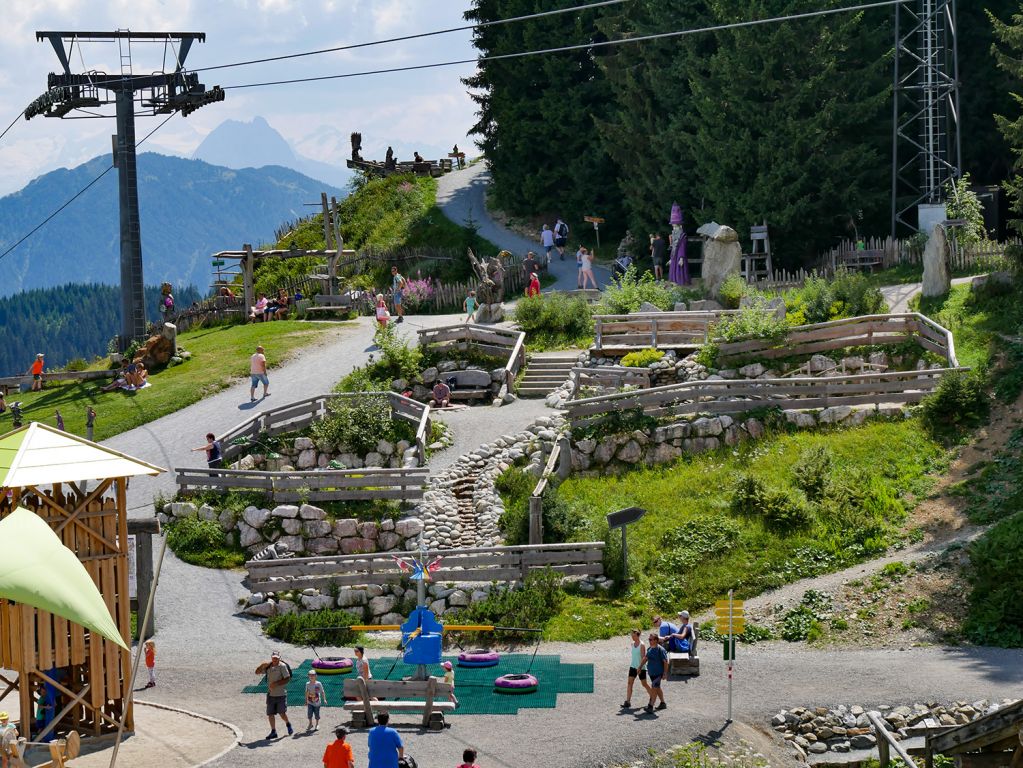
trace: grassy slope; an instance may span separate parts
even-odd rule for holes
[[[248,372],[248,360],[256,345],[262,343],[266,348],[268,363],[272,366],[278,365],[287,354],[316,340],[326,329],[323,325],[293,321],[237,326],[220,326],[179,334],[179,345],[192,353],[192,359],[180,365],[152,374],[150,378],[152,386],[134,393],[119,391],[104,393],[99,391],[106,381],[49,385],[38,393],[24,393],[8,400],[20,399],[25,405],[25,418],[54,424],[54,409],[60,409],[68,432],[85,435],[85,408],[91,404],[97,412],[96,439],[101,440],[149,422],[181,409],[223,389]],[[5,415],[1,432],[10,426],[9,415]]]
[[[926,474],[941,463],[944,452],[926,436],[915,420],[900,422],[874,422],[857,428],[821,433],[776,434],[755,443],[684,459],[667,466],[635,471],[620,477],[570,478],[560,486],[559,493],[590,522],[579,538],[590,536],[609,512],[629,506],[645,507],[649,513],[629,530],[630,572],[636,583],[623,599],[586,599],[573,596],[547,630],[553,639],[584,640],[621,634],[638,621],[644,624],[655,609],[702,609],[734,587],[741,598],[813,573],[833,570],[866,555],[848,547],[853,539],[862,539],[888,526],[883,544],[894,541],[893,530],[904,521],[905,507],[898,498],[904,494],[922,494],[929,484]],[[826,445],[834,452],[839,476],[862,470],[871,474],[887,504],[874,504],[856,519],[824,509],[811,527],[799,533],[781,534],[766,528],[760,519],[735,516],[729,509],[732,488],[739,474],[752,473],[777,486],[792,489],[792,467],[803,448]],[[663,591],[672,578],[656,560],[664,550],[660,540],[669,530],[711,517],[733,519],[742,527],[738,544],[720,555],[705,557],[682,578],[679,591]],[[808,548],[820,552],[820,562],[810,562],[806,556]]]

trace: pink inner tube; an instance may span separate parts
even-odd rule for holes
[[[458,659],[459,663],[465,662],[472,663],[480,663],[484,664],[489,663],[496,664],[499,660],[499,654],[495,651],[484,649],[471,649],[473,650],[463,652],[459,654]]]
[[[313,669],[319,670],[346,670],[354,667],[354,663],[350,658],[319,658],[314,660],[311,665]]]
[[[538,680],[535,676],[528,674],[508,674],[497,678],[494,683],[495,687],[500,688],[515,689],[534,688],[538,686]]]

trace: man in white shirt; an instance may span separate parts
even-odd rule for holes
[[[256,351],[250,358],[250,402],[256,401],[255,392],[258,384],[262,383],[264,398],[268,396],[268,389],[269,383],[267,375],[266,360],[263,346],[257,346]]]

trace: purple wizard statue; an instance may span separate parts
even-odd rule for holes
[[[686,236],[683,224],[683,217],[681,208],[677,203],[673,203],[671,210],[669,222],[672,227],[669,272],[669,280],[680,285],[690,285],[690,280],[686,250]]]

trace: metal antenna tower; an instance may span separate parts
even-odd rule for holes
[[[922,223],[916,215],[921,205],[942,203],[946,183],[961,176],[961,161],[956,0],[917,0],[917,9],[911,8],[909,2],[895,5],[895,55],[894,59],[892,201],[891,230],[894,238],[900,225],[917,232]]]
[[[145,338],[147,332],[140,234],[136,159],[135,114],[169,114],[179,110],[184,117],[204,105],[224,99],[224,92],[218,85],[207,91],[195,74],[186,72],[183,64],[194,41],[205,42],[205,33],[139,32],[120,30],[114,32],[36,31],[37,41],[49,40],[62,67],[62,73],[49,73],[47,91],[31,103],[25,111],[26,120],[39,115],[62,118],[80,118],[111,117],[90,111],[108,104],[115,104],[117,133],[114,137],[114,165],[118,168],[121,248],[120,261],[122,304],[122,329],[120,341],[122,351],[132,340]],[[76,46],[86,42],[117,43],[119,71],[113,74],[92,70],[77,74],[70,72],[70,57]],[[132,70],[132,42],[163,44],[163,67],[160,71],[137,75]]]

